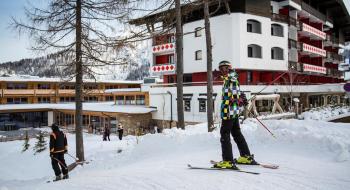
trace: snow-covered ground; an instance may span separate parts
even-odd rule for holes
[[[247,119],[242,126],[242,130],[251,149],[257,160],[262,162],[278,164],[280,168],[276,170],[265,169],[254,166],[240,166],[241,169],[252,171],[261,172],[261,175],[255,175],[226,171],[219,171],[191,170],[186,167],[188,163],[198,166],[210,166],[209,160],[221,160],[220,134],[218,130],[208,134],[205,124],[187,126],[186,130],[171,129],[164,130],[162,134],[150,134],[140,137],[128,136],[120,142],[114,134],[110,142],[102,141],[102,137],[89,134],[84,134],[84,142],[86,159],[91,160],[89,164],[78,167],[70,173],[70,179],[53,183],[46,183],[47,180],[52,179],[54,175],[50,162],[48,151],[35,155],[31,149],[27,152],[21,153],[23,141],[0,143],[0,190],[27,189],[49,190],[60,189],[68,190],[79,189],[91,190],[104,189],[139,190],[150,189],[165,190],[169,189],[208,190],[224,189],[285,190],[307,189],[330,190],[350,190],[350,125],[345,123],[331,123],[326,121],[310,119],[305,112],[305,120],[267,120],[262,122],[276,135],[275,139],[253,119]],[[68,134],[70,153],[74,155],[75,143],[74,135]],[[66,155],[67,164],[73,162],[73,158]],[[234,155],[237,156],[237,149],[234,144]],[[32,147],[35,140],[31,139],[30,143]],[[320,110],[318,114],[327,114]]]

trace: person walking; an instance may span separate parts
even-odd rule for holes
[[[217,163],[212,167],[221,168],[225,168],[238,169],[235,163],[240,164],[249,164],[253,165],[258,164],[254,159],[254,157],[250,152],[249,148],[243,135],[241,132],[239,122],[240,107],[244,106],[248,104],[248,102],[244,93],[240,91],[240,87],[237,73],[233,70],[230,62],[226,61],[221,61],[219,64],[219,69],[221,73],[221,77],[223,80],[222,93],[221,112],[221,116],[222,122],[220,132],[221,137],[220,139],[222,151],[222,161]],[[230,140],[230,135],[232,135],[235,142],[237,144],[240,155],[239,159],[233,159],[231,139]]]
[[[118,129],[117,129],[119,137],[119,140],[122,140],[123,134],[123,127],[121,123],[118,124]]]
[[[63,179],[67,179],[69,178],[68,173],[68,169],[64,158],[64,154],[67,153],[68,149],[67,140],[66,136],[63,132],[59,130],[59,128],[57,124],[52,124],[51,129],[52,129],[52,133],[50,135],[50,145],[49,143],[50,149],[50,154],[52,167],[54,171],[56,178],[53,180],[55,181]],[[61,174],[63,174],[63,178],[62,179]]]
[[[106,125],[104,129],[104,139],[106,142],[107,138],[109,142],[110,140],[110,130],[108,126]]]

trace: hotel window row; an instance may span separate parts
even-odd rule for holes
[[[247,32],[254,33],[256,33],[261,34],[262,32],[261,27],[261,23],[259,21],[251,19],[248,19],[247,22]],[[278,24],[271,24],[271,34],[272,36],[276,36],[283,37],[283,26]]]
[[[262,47],[258,45],[254,44],[249,44],[248,47],[247,51],[248,53],[248,57],[253,58],[262,58]],[[284,60],[283,51],[283,49],[279,47],[272,47],[271,50],[271,59],[278,60]]]

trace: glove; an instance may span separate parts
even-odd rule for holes
[[[245,94],[243,93],[241,93],[239,101],[239,106],[247,106],[248,105],[248,101]]]
[[[65,151],[64,149],[64,154],[68,153],[68,152],[67,148]]]

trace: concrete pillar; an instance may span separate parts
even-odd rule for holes
[[[54,115],[53,111],[48,111],[48,121],[47,125],[50,126],[54,123]]]
[[[324,95],[323,97],[324,99],[323,106],[325,106],[329,103],[327,103],[328,97],[328,95]]]

